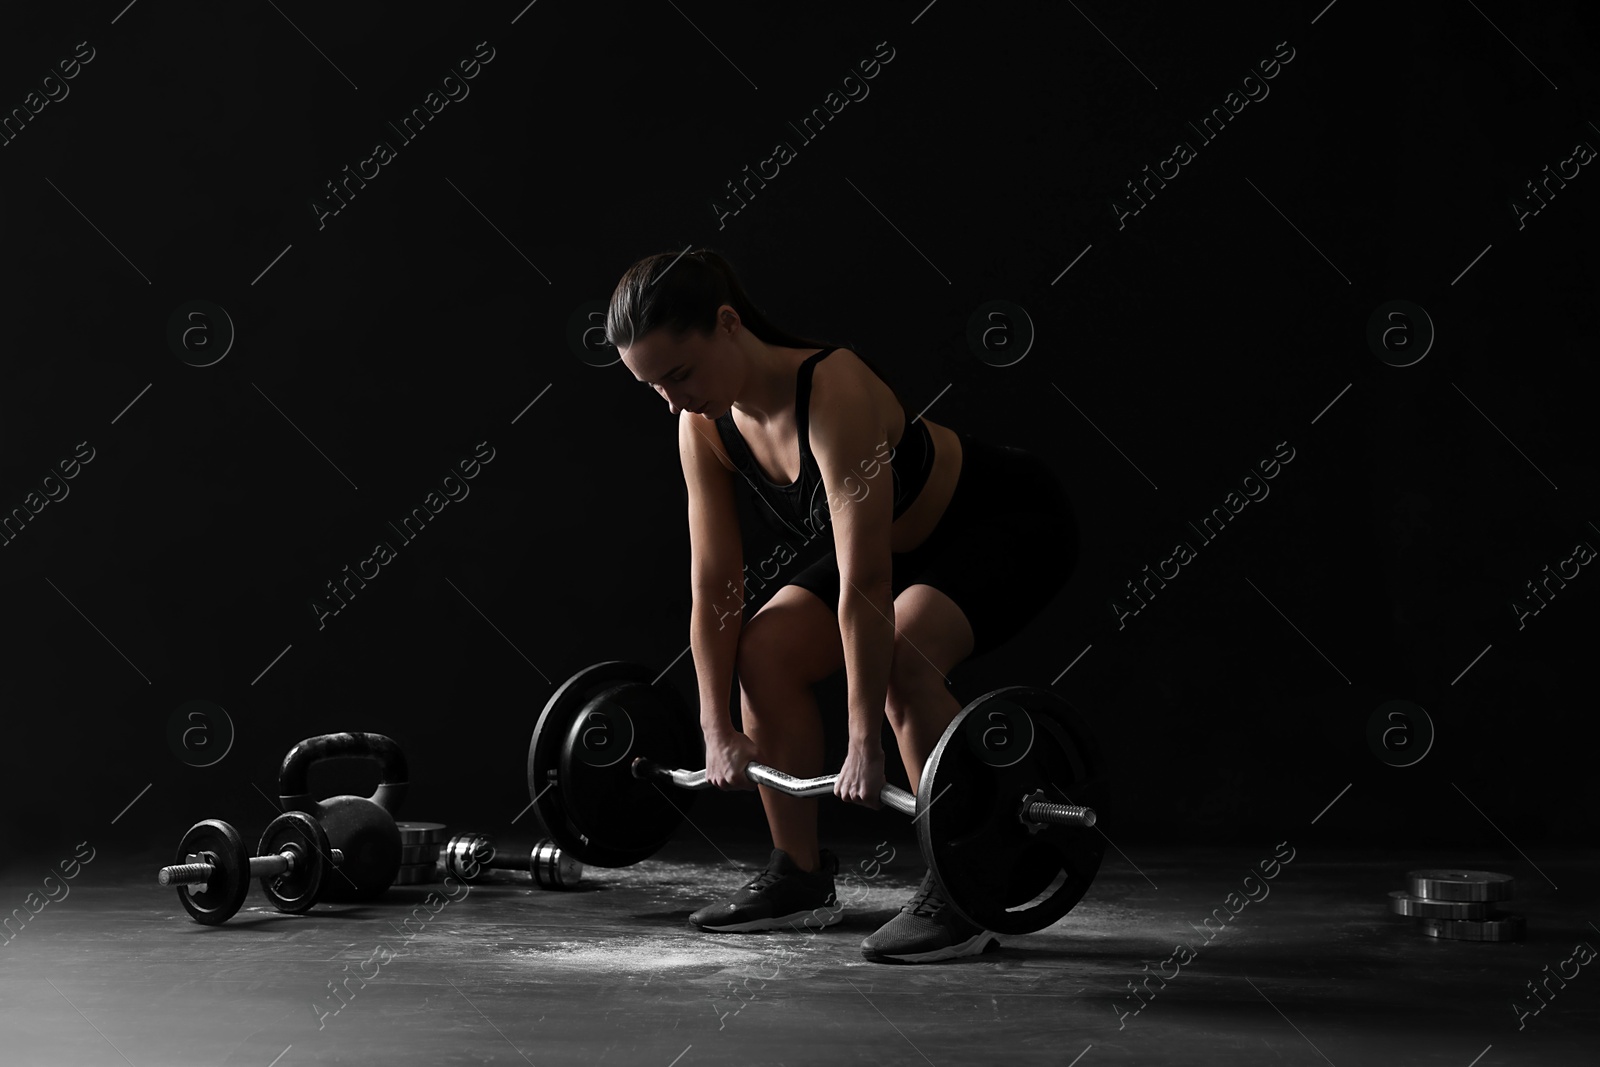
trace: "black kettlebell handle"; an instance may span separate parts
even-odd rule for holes
[[[405,758],[397,743],[385,735],[361,732],[344,732],[321,735],[301,741],[285,756],[280,773],[280,799],[284,810],[299,810],[315,813],[320,805],[308,792],[308,771],[313,764],[326,759],[344,757],[365,758],[377,761],[381,769],[380,783],[370,799],[394,816],[404,800],[408,784],[408,772]]]

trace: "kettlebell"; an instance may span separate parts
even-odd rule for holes
[[[407,763],[399,747],[391,738],[375,733],[349,732],[322,735],[301,741],[285,756],[280,773],[280,799],[284,811],[303,811],[318,821],[326,832],[331,848],[343,850],[343,863],[325,880],[321,898],[330,901],[357,901],[375,899],[394,883],[401,861],[401,837],[395,819],[408,787]],[[312,798],[307,787],[309,768],[319,761],[341,757],[374,759],[381,765],[381,781],[371,798],[343,794],[319,801]]]

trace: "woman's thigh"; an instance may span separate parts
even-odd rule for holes
[[[1072,575],[1078,556],[1077,526],[1072,515],[1013,513],[992,516],[983,522],[953,532],[939,552],[917,575],[916,581],[941,591],[960,607],[972,629],[974,638],[973,657],[983,655],[1010,640],[1053,601]]]
[[[956,495],[933,535],[904,560],[905,580],[930,585],[952,599],[966,616],[975,636],[972,656],[984,654],[1013,637],[1052,601],[1069,579],[1078,561],[1078,527],[1075,513],[1057,475],[1039,458],[1020,449],[964,438],[964,464]]]
[[[793,582],[782,587],[759,609],[742,630],[739,642],[738,666],[742,688],[748,681],[760,683],[760,676],[768,676],[773,680],[814,684],[825,679],[843,667],[844,656],[836,607],[828,604],[812,589]]]

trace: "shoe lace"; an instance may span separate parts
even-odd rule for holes
[[[744,889],[760,891],[774,884],[782,877],[775,865],[769,865],[745,885]]]
[[[914,915],[934,918],[947,906],[947,902],[940,893],[936,882],[931,876],[926,878],[908,903],[904,906],[904,910],[909,911]]]

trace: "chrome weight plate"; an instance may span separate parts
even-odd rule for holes
[[[1484,921],[1433,919],[1418,919],[1417,923],[1426,936],[1443,939],[1502,942],[1520,940],[1524,931],[1524,918],[1519,914],[1499,912]]]
[[[1454,919],[1483,920],[1489,917],[1491,904],[1486,901],[1445,901],[1425,899],[1413,896],[1401,889],[1389,893],[1391,911],[1397,915],[1435,919]]]
[[[1412,871],[1407,874],[1409,894],[1415,897],[1441,901],[1497,901],[1511,899],[1514,892],[1513,876],[1495,872],[1454,869],[1426,869]]]

